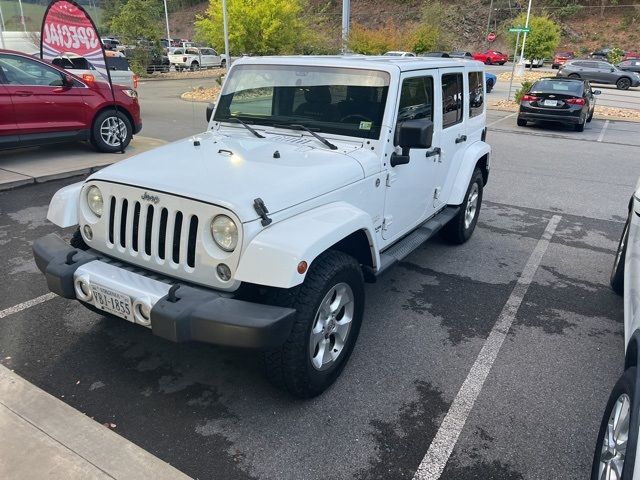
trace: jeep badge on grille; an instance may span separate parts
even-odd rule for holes
[[[159,203],[160,199],[159,197],[155,195],[151,195],[146,192],[141,196],[142,201],[143,200],[145,200],[150,202],[154,204],[154,205]]]

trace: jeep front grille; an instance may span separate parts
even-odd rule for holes
[[[108,205],[108,241],[110,246],[118,245],[124,249],[128,249],[135,253],[149,257],[160,264],[168,262],[178,265],[186,265],[191,268],[195,268],[196,264],[197,232],[199,220],[195,214],[184,213],[179,210],[170,212],[166,207],[157,207],[153,205],[111,196]]]

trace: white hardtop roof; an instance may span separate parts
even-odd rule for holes
[[[334,56],[274,56],[252,57],[241,57],[233,65],[247,64],[262,65],[289,65],[312,66],[324,66],[350,68],[360,68],[387,71],[393,70],[406,71],[453,67],[477,67],[484,70],[484,66],[482,62],[457,58],[421,57],[368,56],[362,55],[338,55]]]

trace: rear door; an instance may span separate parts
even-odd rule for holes
[[[4,83],[4,77],[1,65],[0,67],[0,147],[18,146],[19,140],[19,134],[17,125],[15,121],[15,112],[11,97]]]
[[[21,136],[29,134],[33,135],[44,134],[49,132],[76,131],[88,129],[87,120],[87,107],[83,99],[83,93],[87,88],[78,86],[68,87],[63,85],[64,81],[63,74],[59,71],[37,60],[10,54],[0,54],[0,61],[6,80],[5,86],[14,106],[15,120]]]

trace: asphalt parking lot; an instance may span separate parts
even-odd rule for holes
[[[474,365],[488,338],[497,334],[503,340],[440,478],[451,480],[482,479],[582,479],[588,475],[598,424],[609,392],[622,367],[622,301],[608,288],[608,279],[627,203],[640,172],[637,156],[640,124],[593,120],[581,134],[554,126],[518,128],[511,113],[489,112],[489,142],[494,148],[493,164],[477,231],[467,244],[453,248],[434,238],[366,290],[368,300],[363,328],[352,358],[338,382],[321,397],[302,403],[272,388],[262,376],[259,354],[198,345],[176,345],[150,335],[147,329],[91,313],[76,303],[55,298],[0,320],[0,363],[99,422],[116,423],[115,431],[191,476],[203,479],[411,479],[421,464],[428,469],[438,463],[427,454],[435,438],[449,438],[458,432],[445,421],[462,386],[475,379]],[[0,192],[1,310],[47,293],[46,286],[31,257],[30,243],[39,236],[58,230],[44,219],[51,194],[75,178]],[[152,132],[166,130],[165,140],[194,133],[204,124],[204,106],[178,106],[174,117],[180,129],[148,121]],[[518,313],[507,318],[515,297]],[[193,112],[193,127],[188,124],[189,107]],[[146,112],[162,109],[149,103]]]

